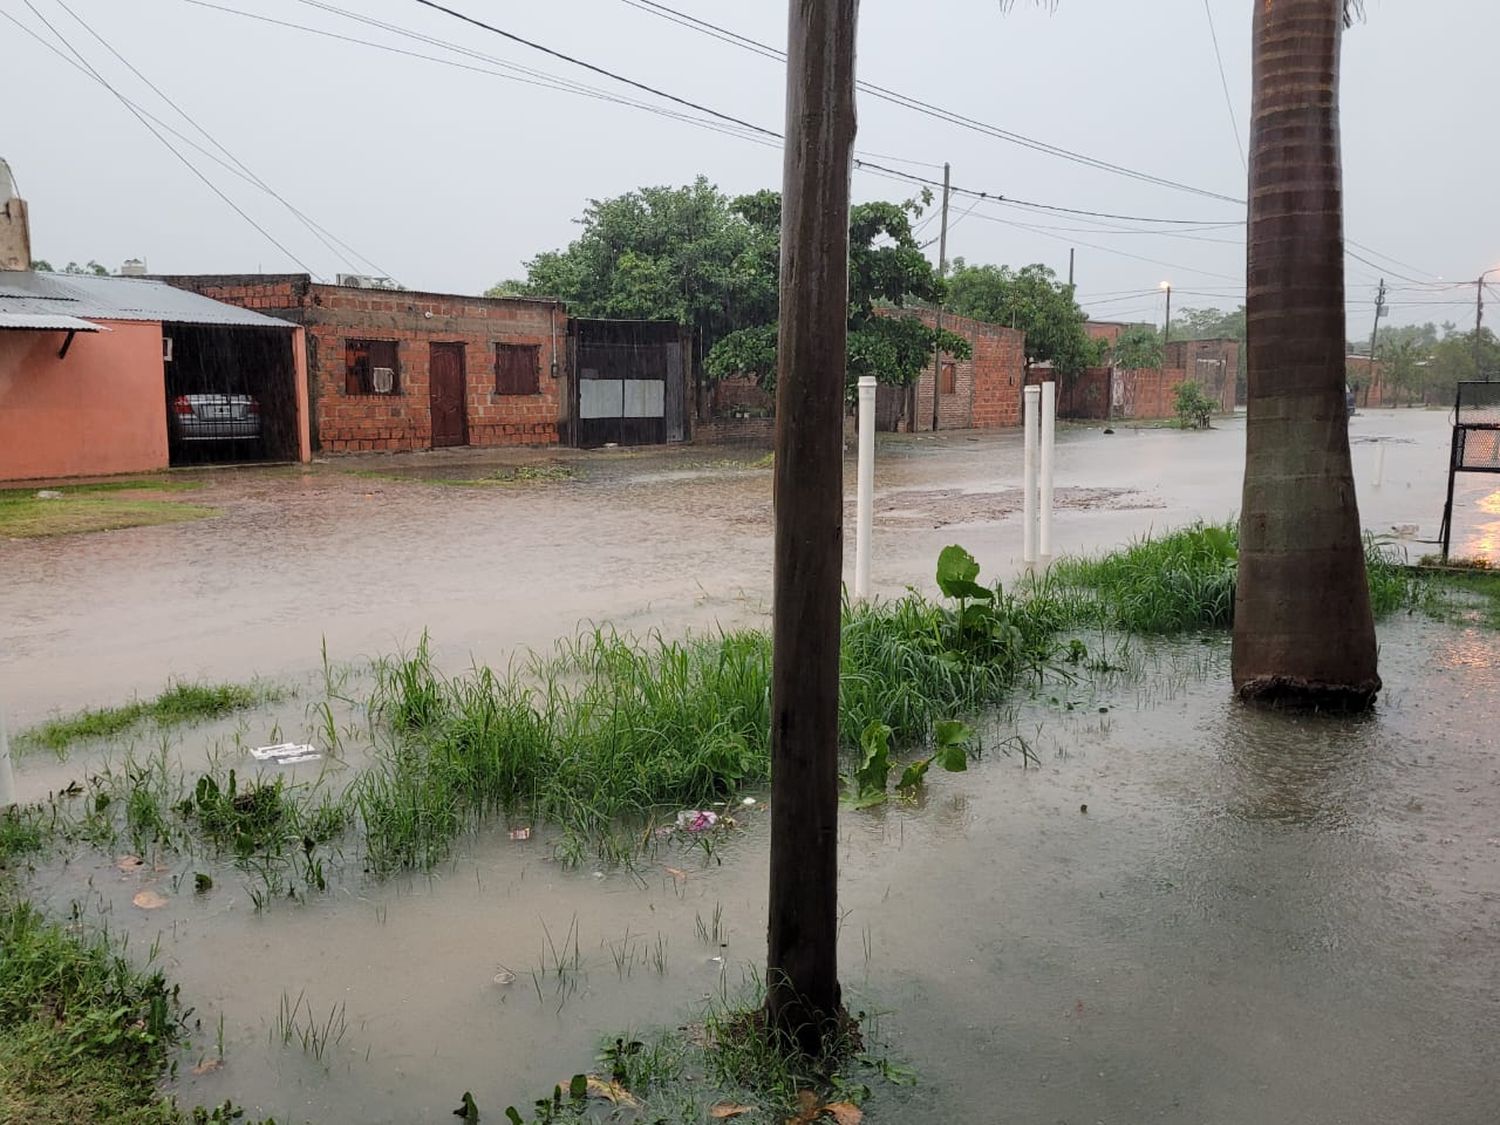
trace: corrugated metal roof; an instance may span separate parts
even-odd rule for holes
[[[15,308],[10,300],[0,303],[0,329],[43,330],[98,332],[108,330],[86,320],[50,312],[37,312]]]
[[[65,317],[149,321],[209,325],[270,327],[290,330],[294,326],[288,322],[217,301],[149,279],[85,275],[65,275],[19,271],[0,271],[0,312],[10,311],[35,315],[51,314]]]

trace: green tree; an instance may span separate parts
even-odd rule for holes
[[[31,270],[42,272],[53,272],[53,267],[49,261],[41,259],[31,261],[30,266]]]
[[[1132,325],[1123,331],[1109,351],[1113,366],[1129,370],[1135,370],[1162,367],[1164,362],[1164,347],[1160,333],[1151,326],[1143,325]]]
[[[910,220],[922,210],[918,201],[902,203],[874,202],[851,206],[850,225],[849,314],[845,380],[851,387],[860,376],[872,375],[885,384],[909,386],[932,360],[935,346],[961,359],[971,354],[967,339],[945,330],[940,334],[914,317],[893,315],[887,310],[904,306],[909,301],[940,302],[944,287],[912,234]],[[744,373],[755,375],[767,389],[775,385],[778,325],[770,320],[732,332],[718,341],[709,352],[705,368],[715,378]],[[775,278],[774,248],[779,246],[780,202],[778,192],[764,191],[734,200],[733,209],[757,230],[756,244],[762,249],[760,268],[770,267]]]
[[[684,187],[645,187],[608,200],[591,200],[580,221],[581,235],[562,250],[543,252],[526,263],[527,279],[502,281],[487,294],[548,296],[562,299],[573,313],[583,316],[673,320],[692,327],[704,351],[733,330],[774,320],[776,302],[775,245],[765,245],[765,232],[738,210],[702,175]]]
[[[66,274],[80,275],[109,276],[109,270],[104,266],[91,258],[85,265],[81,266],[75,261],[69,261],[62,272]]]
[[[969,265],[960,257],[954,263],[944,307],[952,312],[979,320],[1013,327],[1025,333],[1025,361],[1027,369],[1037,362],[1050,362],[1058,373],[1071,376],[1100,361],[1104,345],[1088,336],[1085,326],[1087,317],[1076,301],[1074,287],[1058,282],[1052,269],[1036,263],[1014,271],[1009,266]]]
[[[1451,331],[1433,347],[1422,384],[1424,401],[1450,405],[1455,399],[1458,383],[1485,379],[1500,371],[1500,340],[1486,327],[1480,331],[1477,358],[1474,332]]]
[[[1246,337],[1246,323],[1245,306],[1241,305],[1229,313],[1217,308],[1185,308],[1171,322],[1171,339],[1232,339],[1243,343]]]

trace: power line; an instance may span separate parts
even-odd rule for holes
[[[1228,113],[1237,149],[1243,166],[1248,174],[1248,165],[1243,144],[1239,130],[1232,97],[1230,91],[1213,17],[1210,0],[1203,0],[1211,37]]]
[[[35,6],[31,0],[23,0],[27,7],[79,61],[107,89],[186,167],[216,195],[269,242],[305,271],[322,279],[320,275],[273,236],[228,196],[174,146],[117,90],[105,79],[69,41]]]
[[[126,58],[89,24],[62,0],[57,0],[58,5],[111,54],[244,173],[245,177],[279,202],[311,232],[329,251],[342,260],[353,271],[358,271],[359,267],[349,254],[379,274],[389,276],[387,271],[314,222],[268,184],[228,149],[173,99]],[[348,256],[338,248],[348,251]]]
[[[437,39],[374,22],[410,39],[426,42],[518,72],[513,74],[371,40],[266,16],[200,0],[183,0],[191,5],[314,35],[525,85],[579,95],[639,109],[725,135],[777,148],[776,142],[723,124],[614,94],[517,65]],[[365,23],[373,22],[367,18],[326,5],[317,6]]]
[[[1245,200],[1134,169],[1033,138],[978,120],[874,83],[858,80],[856,88],[878,98],[928,116],[1036,151],[1129,178],[1205,197],[1243,205]],[[693,29],[761,56],[785,63],[785,53],[774,47],[652,0],[625,0],[631,6]],[[417,0],[431,5],[432,0]]]
[[[779,141],[783,139],[780,133],[667,92],[592,63],[549,47],[431,0],[414,0],[418,4],[530,48],[677,104],[756,132]]]
[[[193,5],[458,68],[595,97],[641,109],[768,145],[779,144],[782,133],[672,95],[518,36],[428,0],[415,0],[463,21],[562,58],[729,123],[730,127],[677,113],[633,99],[621,98],[598,89],[517,65],[455,44],[316,0],[301,0],[297,2],[397,34],[535,76],[543,81],[529,81],[426,54],[269,17],[200,0],[184,0]],[[1119,221],[1189,226],[1217,230],[1232,224],[1205,220],[1130,215],[1068,207],[1009,197],[1000,192],[954,187],[953,192],[1022,208]],[[922,166],[941,167],[939,163],[868,153],[856,153],[855,166],[929,187],[941,187],[939,180],[879,164],[861,157],[869,156]]]

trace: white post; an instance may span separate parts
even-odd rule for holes
[[[1024,460],[1023,483],[1023,563],[1029,567],[1037,562],[1037,497],[1038,441],[1040,388],[1035,385],[1024,388]]]
[[[1054,463],[1056,408],[1056,384],[1053,380],[1042,383],[1040,400],[1041,412],[1039,497],[1039,523],[1038,548],[1039,560],[1044,567],[1052,560],[1052,526],[1054,483]]]
[[[1378,488],[1382,487],[1384,470],[1385,456],[1385,444],[1382,440],[1377,443],[1377,463],[1374,481],[1374,487]]]
[[[856,517],[856,538],[854,596],[862,600],[868,598],[869,592],[873,523],[873,477],[877,380],[872,376],[861,376],[858,385],[858,405]]]
[[[0,709],[0,810],[15,803],[15,794],[11,755],[5,724],[3,709]]]

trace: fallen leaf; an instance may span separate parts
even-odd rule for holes
[[[709,1117],[716,1120],[733,1118],[753,1111],[754,1107],[730,1103],[718,1103],[709,1108]]]
[[[529,839],[532,831],[530,827],[523,827],[510,830],[508,834],[510,840],[515,841],[524,841]]]
[[[591,1074],[587,1078],[587,1095],[610,1101],[613,1105],[639,1109],[641,1102],[622,1085],[615,1081],[607,1081]]]
[[[132,900],[135,906],[147,910],[157,909],[167,905],[168,900],[156,891],[149,889],[144,889],[135,894]]]
[[[116,861],[116,865],[119,870],[123,872],[132,872],[138,870],[144,865],[144,861],[140,857],[133,855],[123,855]]]
[[[853,1104],[845,1101],[824,1106],[824,1113],[833,1118],[837,1125],[859,1125],[863,1117],[861,1109]]]
[[[794,1117],[787,1119],[787,1125],[806,1125],[816,1120],[821,1112],[820,1098],[811,1090],[801,1090],[797,1094],[798,1110]]]
[[[224,1064],[222,1058],[205,1058],[192,1068],[192,1074],[198,1076],[221,1069]]]
[[[665,866],[664,869],[675,881],[686,881],[687,874],[684,870],[669,866]]]

